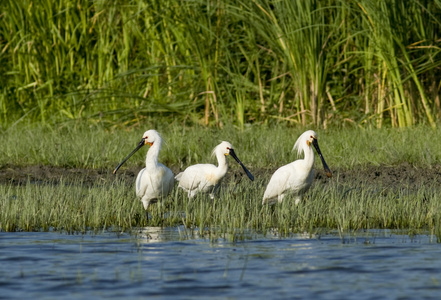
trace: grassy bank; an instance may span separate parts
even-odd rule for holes
[[[418,169],[429,169],[441,165],[441,134],[429,127],[370,130],[355,128],[336,130],[318,131],[320,147],[334,175],[331,180],[317,180],[303,203],[296,207],[291,200],[273,207],[262,207],[261,201],[265,187],[272,172],[280,166],[296,159],[291,150],[296,138],[304,130],[284,127],[250,127],[244,131],[232,128],[220,130],[201,127],[184,128],[176,125],[159,129],[166,141],[159,160],[177,172],[192,164],[203,162],[216,162],[210,156],[211,150],[221,140],[229,140],[234,146],[238,156],[256,177],[256,181],[240,180],[233,176],[224,182],[218,197],[213,203],[203,196],[189,202],[181,191],[176,190],[160,205],[152,205],[150,220],[146,219],[141,203],[135,197],[133,179],[109,176],[91,183],[81,179],[69,180],[64,179],[29,182],[19,186],[9,183],[0,184],[0,228],[5,231],[26,230],[64,230],[70,232],[107,229],[129,231],[140,226],[174,226],[183,224],[190,230],[196,228],[213,239],[227,235],[234,239],[244,237],[247,231],[256,230],[263,233],[275,230],[281,235],[296,232],[322,233],[327,230],[336,229],[343,233],[360,229],[387,228],[405,229],[414,234],[427,229],[441,238],[440,188],[435,174],[424,179],[421,187],[408,182],[396,182],[393,186],[380,182],[372,182],[354,175],[369,166],[396,166],[406,162]],[[46,126],[36,127],[16,127],[4,132],[0,152],[0,165],[2,169],[23,165],[44,164],[68,168],[100,169],[110,174],[116,164],[136,146],[145,130],[106,130],[100,127],[73,126],[56,129]],[[147,147],[128,161],[121,171],[143,165]],[[240,167],[230,160],[230,173],[240,173]],[[316,161],[316,169],[321,169],[320,163]]]
[[[105,1],[69,0],[52,1],[46,0],[4,0],[0,4],[0,123],[4,129],[18,122],[39,122],[47,124],[72,120],[82,120],[94,124],[131,126],[141,124],[154,116],[181,123],[221,127],[230,123],[243,129],[248,124],[274,123],[312,125],[323,128],[348,123],[377,127],[404,127],[416,124],[436,125],[439,120],[440,103],[441,1],[405,1],[391,0],[378,2],[369,0],[283,1],[200,1],[113,0]]]
[[[0,166],[11,165],[36,165],[40,164],[72,168],[90,168],[112,170],[139,142],[144,132],[152,127],[138,128],[130,130],[115,129],[109,130],[99,126],[90,126],[83,124],[55,127],[38,125],[14,127],[1,133]],[[251,126],[242,131],[232,126],[223,129],[207,128],[202,126],[184,127],[177,125],[162,125],[158,129],[165,141],[160,156],[160,161],[179,170],[195,163],[213,161],[211,154],[212,149],[223,140],[232,142],[240,159],[252,169],[273,169],[295,159],[295,154],[291,150],[297,138],[305,130],[301,128],[288,128],[284,126]],[[439,131],[423,125],[414,128],[396,129],[387,128],[379,129],[346,128],[341,129],[317,130],[319,144],[331,168],[346,169],[358,168],[370,165],[397,165],[401,163],[409,163],[418,167],[427,167],[441,163],[441,135]],[[126,166],[143,166],[147,146],[126,163]]]
[[[305,232],[312,234],[322,234],[329,230],[338,230],[342,235],[362,229],[397,229],[408,230],[409,234],[431,232],[441,240],[441,213],[440,200],[441,190],[437,183],[429,182],[418,190],[408,191],[403,185],[403,189],[395,190],[379,185],[362,184],[336,178],[326,184],[315,184],[303,203],[295,206],[291,200],[272,207],[260,205],[266,180],[260,179],[253,183],[242,181],[239,185],[225,184],[217,199],[212,202],[206,197],[200,196],[190,202],[181,191],[176,191],[161,204],[152,206],[148,221],[145,215],[140,201],[136,200],[132,186],[119,182],[86,186],[76,182],[38,185],[31,183],[24,186],[0,185],[1,230],[6,231],[26,230],[24,231],[57,230],[73,233],[108,230],[136,232],[139,227],[150,226],[171,226],[184,225],[190,233],[195,228],[204,236],[214,239],[227,236],[233,239],[245,238],[250,231],[278,233],[282,236],[292,233]]]

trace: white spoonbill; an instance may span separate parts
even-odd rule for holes
[[[254,177],[238,158],[235,153],[232,146],[229,142],[223,141],[217,146],[213,150],[212,154],[215,155],[218,161],[218,167],[212,164],[198,164],[190,166],[176,176],[175,179],[179,181],[179,187],[188,192],[188,197],[191,199],[199,192],[209,193],[212,200],[222,178],[226,175],[228,168],[228,164],[226,156],[230,155],[240,164],[250,180],[254,181]]]
[[[174,184],[174,175],[170,169],[158,162],[158,157],[162,143],[162,139],[156,130],[149,130],[144,133],[143,137],[136,148],[117,166],[113,172],[114,175],[122,165],[137,151],[146,144],[150,144],[150,148],[147,153],[146,158],[146,167],[139,172],[136,181],[136,195],[141,198],[141,200],[146,211],[147,211],[149,205],[156,202],[169,194],[173,188]]]
[[[308,130],[301,135],[297,140],[292,150],[296,149],[299,156],[304,152],[304,159],[300,159],[281,167],[275,171],[268,184],[264,194],[262,204],[273,204],[277,202],[281,203],[286,194],[293,194],[295,198],[295,204],[298,204],[301,200],[303,195],[311,186],[313,179],[314,152],[311,145],[313,145],[321,159],[327,177],[332,177],[332,174],[321,153],[317,140],[317,135],[313,130]]]

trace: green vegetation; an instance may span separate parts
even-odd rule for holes
[[[119,129],[108,130],[98,126],[89,127],[83,124],[56,128],[38,125],[14,127],[2,133],[0,152],[0,167],[8,165],[47,165],[70,168],[82,168],[112,170],[129,152],[135,148],[145,131],[154,127],[149,127],[128,131]],[[210,152],[222,140],[230,141],[236,149],[236,153],[246,166],[252,169],[268,169],[272,170],[295,159],[295,154],[291,150],[296,140],[305,129],[280,126],[263,127],[255,125],[241,131],[231,126],[223,129],[209,128],[201,126],[183,127],[174,125],[156,128],[165,140],[160,155],[160,161],[176,169],[182,169],[189,165],[204,162],[214,162]],[[348,170],[373,165],[397,165],[403,163],[408,163],[417,167],[429,167],[436,164],[441,164],[441,135],[437,129],[421,126],[411,128],[395,129],[391,128],[373,129],[348,128],[342,129],[317,130],[319,144],[331,170],[340,169]],[[142,151],[138,151],[123,167],[144,166],[146,147]],[[316,167],[321,168],[320,163]]]
[[[407,190],[404,185],[402,190],[391,191],[390,187],[374,186],[335,179],[326,184],[315,184],[304,202],[296,206],[289,199],[281,204],[270,207],[261,205],[264,186],[267,175],[253,183],[242,181],[239,185],[225,184],[218,197],[212,203],[207,196],[200,195],[190,202],[182,191],[177,190],[162,203],[153,205],[147,221],[141,202],[135,199],[133,188],[125,183],[117,181],[113,183],[88,186],[78,182],[36,185],[29,183],[24,186],[0,185],[1,230],[8,231],[58,230],[72,233],[108,230],[132,232],[143,226],[171,226],[184,225],[190,232],[197,228],[201,234],[213,239],[227,236],[231,239],[240,239],[246,237],[250,230],[263,233],[274,232],[282,236],[292,233],[303,232],[314,234],[336,229],[341,233],[354,232],[361,229],[379,229],[383,228],[408,230],[409,234],[429,231],[441,240],[441,189],[437,183],[431,182],[416,191]]]
[[[160,204],[152,205],[148,221],[141,203],[135,198],[134,179],[111,175],[112,170],[120,160],[138,144],[144,130],[128,131],[117,129],[110,131],[102,128],[80,125],[55,129],[49,126],[29,127],[14,127],[4,132],[0,154],[0,169],[22,165],[44,164],[68,168],[99,169],[103,171],[102,179],[91,182],[80,179],[71,180],[67,177],[52,181],[28,182],[22,185],[7,183],[0,184],[0,230],[60,230],[72,232],[111,230],[131,232],[142,226],[172,226],[183,225],[191,232],[196,228],[203,234],[213,239],[224,237],[235,239],[245,238],[250,230],[265,233],[270,232],[285,235],[295,232],[321,233],[336,229],[343,233],[364,229],[403,229],[413,233],[429,230],[441,239],[441,191],[436,174],[419,180],[425,184],[420,186],[412,182],[397,182],[393,185],[369,181],[356,173],[368,166],[397,166],[409,162],[415,169],[431,169],[441,164],[441,136],[436,129],[421,127],[401,129],[369,129],[351,128],[340,130],[318,131],[320,147],[334,175],[332,179],[325,181],[317,180],[303,203],[297,206],[289,199],[280,205],[262,207],[261,202],[265,187],[273,171],[280,166],[296,159],[291,149],[302,129],[288,129],[283,126],[263,128],[252,126],[243,131],[232,128],[218,129],[199,127],[184,128],[177,125],[160,129],[166,143],[159,159],[176,172],[198,162],[216,162],[210,155],[212,148],[221,140],[228,140],[235,146],[237,154],[255,176],[255,182],[231,176],[224,181],[219,196],[212,203],[206,195],[189,202],[183,192],[177,189]],[[147,145],[120,169],[142,167]],[[241,174],[241,167],[231,161],[229,174]],[[339,174],[350,171],[355,175],[343,177]],[[322,168],[318,160],[316,167],[319,172]]]
[[[223,1],[89,0],[6,0],[0,3],[0,127],[7,128],[20,122],[62,123],[72,120],[84,120],[92,124],[127,127],[142,125],[154,118],[182,124],[198,124],[221,127],[230,123],[243,129],[246,124],[276,123],[310,125],[323,128],[350,123],[376,127],[404,127],[419,123],[435,126],[439,120],[440,100],[441,2],[419,0],[403,1],[339,0],[311,1],[229,0]]]

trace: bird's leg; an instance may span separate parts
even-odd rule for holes
[[[210,197],[213,202],[215,195],[218,191],[220,186],[220,184],[216,184],[213,189],[211,193],[210,192]]]
[[[215,194],[215,190],[213,190],[212,193],[209,194],[211,201],[211,207],[213,207],[214,199],[215,199],[215,195],[213,194]]]
[[[282,203],[283,200],[285,196],[285,194],[280,194],[278,197],[278,203]]]
[[[149,208],[150,201],[144,198],[141,199],[141,200],[143,204],[145,211],[146,215],[147,223],[149,223],[148,206]]]
[[[160,206],[161,223],[162,227],[163,226],[164,220],[164,214],[165,208],[164,210],[165,205],[164,196],[161,200],[157,205]]]
[[[146,219],[147,221],[147,225],[149,223],[149,219],[148,210],[145,210]]]

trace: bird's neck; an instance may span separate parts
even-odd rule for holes
[[[219,153],[218,155],[217,153],[218,166],[216,172],[219,177],[223,177],[226,173],[228,169],[228,163],[227,159],[225,155],[221,153]]]
[[[308,146],[304,148],[304,163],[306,167],[311,168],[313,167],[315,159],[313,148],[310,146]]]
[[[158,158],[161,147],[161,142],[159,141],[157,141],[153,143],[153,144],[149,149],[146,156],[146,165],[157,165],[158,163]]]

